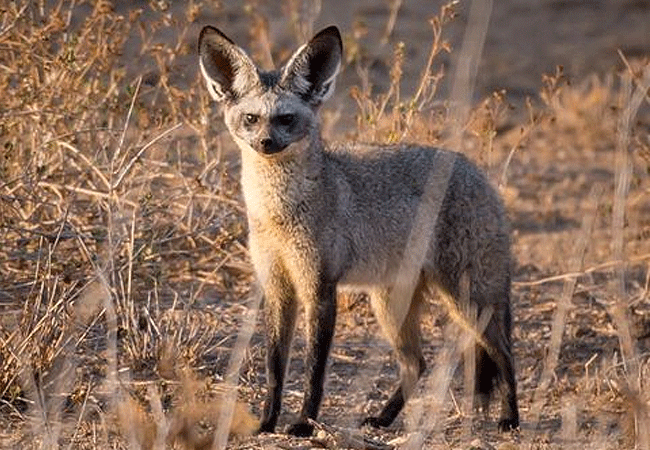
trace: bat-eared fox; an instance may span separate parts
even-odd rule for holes
[[[379,323],[396,353],[400,368],[400,384],[377,416],[367,417],[362,424],[378,427],[389,426],[398,415],[426,367],[421,348],[420,316],[423,305],[436,288],[459,303],[465,294],[479,317],[486,317],[476,349],[475,403],[486,411],[493,393],[498,390],[503,405],[499,425],[501,430],[517,429],[519,422],[512,351],[510,298],[511,264],[509,230],[502,202],[483,174],[463,154],[415,145],[328,144],[321,139],[318,108],[333,92],[342,57],[342,39],[336,26],[325,28],[295,52],[280,70],[261,71],[244,51],[219,30],[206,25],[199,36],[200,68],[212,97],[223,106],[225,124],[242,153],[242,187],[247,210],[250,254],[263,292],[267,348],[266,358],[268,391],[261,418],[260,432],[274,432],[280,411],[284,377],[298,309],[304,309],[307,341],[303,406],[296,421],[287,431],[304,437],[314,430],[308,419],[316,419],[322,398],[325,369],[335,327],[337,286],[349,286],[366,292]]]

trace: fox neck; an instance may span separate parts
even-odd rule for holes
[[[271,220],[296,212],[295,206],[307,199],[317,196],[321,189],[323,162],[323,153],[324,143],[315,129],[311,134],[289,146],[278,154],[269,156],[257,153],[249,146],[237,141],[242,151],[242,187],[251,229],[256,222]]]

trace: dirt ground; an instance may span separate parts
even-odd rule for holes
[[[428,405],[427,391],[437,386],[438,367],[455,367],[459,361],[443,361],[454,332],[445,319],[444,308],[434,301],[424,327],[428,368],[415,399],[388,430],[364,430],[367,437],[399,447],[417,432],[424,433],[422,448],[500,449],[635,448],[650,450],[650,431],[637,426],[650,423],[650,102],[647,94],[628,128],[620,122],[629,101],[621,76],[627,66],[618,51],[636,68],[650,57],[650,0],[500,0],[494,2],[474,92],[476,106],[495,91],[505,90],[487,155],[480,136],[462,149],[488,171],[491,180],[500,186],[512,225],[515,264],[513,281],[514,345],[520,397],[521,431],[504,435],[496,431],[497,408],[487,420],[468,416],[463,395],[462,366],[455,371],[441,406],[430,416],[418,409]],[[188,328],[195,370],[222,382],[247,306],[242,280],[250,283],[251,269],[239,238],[222,238],[221,231],[232,225],[241,234],[243,211],[237,183],[238,153],[225,133],[218,139],[221,162],[235,206],[223,224],[205,227],[213,245],[235,245],[238,254],[215,269],[216,256],[203,254],[193,271],[209,274],[199,282],[182,280],[158,299],[146,299],[155,322],[169,330]],[[341,302],[320,421],[339,430],[354,429],[365,414],[377,412],[397,382],[397,367],[364,298],[344,297]],[[404,97],[414,92],[427,58],[432,37],[428,18],[438,12],[442,2],[403,0],[386,43],[382,42],[393,3],[364,0],[301,2],[305,10],[320,3],[313,31],[330,24],[338,25],[347,41],[359,46],[353,58],[367,68],[374,92],[385,92],[390,82],[390,57],[397,41],[405,43]],[[214,24],[245,48],[258,40],[250,33],[256,17],[266,19],[273,58],[279,60],[298,44],[287,16],[289,2],[258,0],[243,5],[233,1],[205,3],[180,43],[193,50],[200,27]],[[264,396],[263,340],[259,319],[239,377],[239,397],[257,416]],[[617,146],[624,131],[630,131],[630,184],[626,194],[623,246],[626,268],[622,284],[616,260],[616,206]],[[327,104],[325,114],[336,117],[334,138],[353,134],[355,105],[349,90],[360,82],[354,62],[344,66],[334,98]],[[447,71],[438,96],[443,103],[449,92],[469,13],[469,2],[458,3],[459,17],[444,28],[452,50],[435,61]],[[304,340],[298,331],[287,381],[279,431],[289,423],[301,403]],[[230,448],[344,448],[340,441],[296,439],[279,434],[234,438]],[[157,83],[153,61],[138,56],[140,38],[134,33],[120,58],[127,72],[145,73],[144,85]],[[191,49],[174,59],[169,76],[178,86],[191,85],[196,78],[197,57]],[[114,1],[114,11],[125,15],[142,7],[141,21],[155,14],[148,2]],[[161,364],[142,361],[142,367],[132,368],[134,383],[160,378]],[[557,335],[555,321],[559,321],[561,342],[556,366],[545,380],[544,370]],[[87,372],[102,371],[106,348],[82,357]],[[3,311],[9,311],[10,293],[21,292],[16,283],[0,288]],[[165,45],[175,44],[177,35],[161,27],[152,39]],[[564,69],[557,91],[542,81],[543,74],[555,74],[557,65]],[[174,16],[183,17],[186,4],[150,2],[164,6]],[[77,434],[88,438],[79,448],[96,448],[89,441],[94,429],[90,424]],[[213,106],[211,130],[216,134],[224,131]],[[0,435],[0,445],[10,449],[22,440]],[[179,170],[187,180],[198,180],[198,169]],[[177,310],[178,296],[192,296],[185,309]],[[192,133],[182,127],[179,142]],[[535,113],[525,107],[528,98]]]

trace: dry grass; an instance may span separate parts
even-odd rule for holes
[[[188,25],[171,20],[163,11],[153,11],[156,21],[138,21],[138,11],[126,18],[112,11],[110,2],[98,2],[92,11],[62,1],[48,6],[26,3],[14,3],[3,11],[0,43],[3,64],[0,85],[13,95],[6,97],[0,120],[3,155],[0,168],[1,272],[2,343],[0,361],[0,389],[5,421],[16,434],[7,438],[38,447],[52,447],[60,439],[75,445],[86,444],[87,424],[102,424],[98,448],[115,440],[112,413],[124,418],[125,404],[156,386],[170,399],[176,369],[189,366],[205,375],[225,365],[228,331],[232,334],[252,277],[246,259],[244,228],[237,183],[214,158],[214,149],[220,149],[219,136],[207,129],[209,108],[196,78],[183,86],[173,85],[175,60],[192,51],[183,44]],[[140,38],[142,58],[151,64],[150,73],[137,75],[119,62],[127,41],[151,35],[162,26],[174,28],[179,42],[174,49]],[[223,310],[197,308],[197,299],[216,299]],[[138,443],[152,432],[142,428],[133,437]],[[232,323],[224,325],[220,313],[227,313]],[[188,18],[197,13],[194,5],[188,5]]]
[[[437,97],[438,85],[444,74],[443,68],[434,68],[434,62],[441,53],[450,51],[450,46],[443,34],[444,26],[454,19],[457,13],[455,9],[457,2],[453,1],[443,5],[439,13],[429,20],[432,30],[432,41],[426,65],[423,69],[416,92],[410,98],[402,98],[401,87],[404,59],[404,42],[397,42],[392,57],[390,75],[390,84],[387,92],[376,95],[371,94],[373,87],[369,78],[368,68],[363,66],[362,61],[355,59],[354,63],[361,80],[361,87],[352,87],[350,94],[358,104],[356,139],[374,142],[400,142],[405,141],[438,142],[446,123],[447,109],[445,105],[441,105]],[[394,8],[400,7],[397,1],[392,4]]]
[[[221,448],[229,433],[246,436],[256,425],[248,409],[258,413],[263,391],[261,336],[254,327],[258,302],[245,246],[244,212],[234,163],[195,69],[192,29],[201,8],[191,2],[181,16],[169,13],[162,1],[123,17],[107,0],[91,5],[61,2],[12,2],[0,8],[0,87],[4,93],[0,111],[0,448]],[[347,35],[349,69],[361,73],[360,87],[351,92],[359,107],[355,135],[361,139],[387,141],[415,140],[436,145],[450,144],[457,134],[460,148],[482,164],[503,192],[512,217],[517,265],[515,272],[515,340],[523,422],[520,434],[498,436],[489,422],[475,421],[466,401],[459,401],[464,383],[455,381],[455,370],[472,338],[455,324],[427,323],[428,357],[432,368],[399,423],[389,430],[358,435],[356,420],[383,400],[395,381],[395,369],[374,337],[377,327],[363,298],[344,298],[319,433],[310,444],[328,447],[481,448],[650,448],[650,353],[647,340],[650,335],[649,104],[650,64],[631,61],[626,72],[567,85],[561,72],[545,77],[538,99],[531,99],[524,114],[512,114],[505,92],[496,93],[459,116],[437,94],[444,73],[436,59],[450,49],[443,27],[456,15],[453,2],[432,19],[431,54],[412,97],[401,92],[405,46],[395,44],[388,91],[373,95],[360,35]],[[268,64],[288,50],[273,47],[263,16],[252,1],[246,9],[256,54]],[[285,5],[297,41],[312,33],[320,3],[287,1]],[[277,435],[233,439],[231,448],[301,447],[306,441]],[[297,409],[301,366],[292,363],[285,409]],[[393,1],[384,35],[389,43],[401,2]],[[124,65],[125,56],[136,45],[138,65]]]

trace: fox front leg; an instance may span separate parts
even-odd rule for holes
[[[266,334],[266,350],[267,396],[265,402],[259,432],[274,432],[277,422],[281,407],[284,378],[294,328],[297,306],[293,290],[289,282],[282,276],[276,274],[266,283],[265,290],[264,307]]]
[[[305,303],[308,344],[306,357],[305,390],[302,409],[298,418],[288,429],[288,433],[297,436],[311,436],[314,426],[309,423],[309,419],[316,419],[322,398],[324,379],[327,361],[335,327],[336,315],[336,283],[321,281],[318,287],[315,301],[309,301]]]

